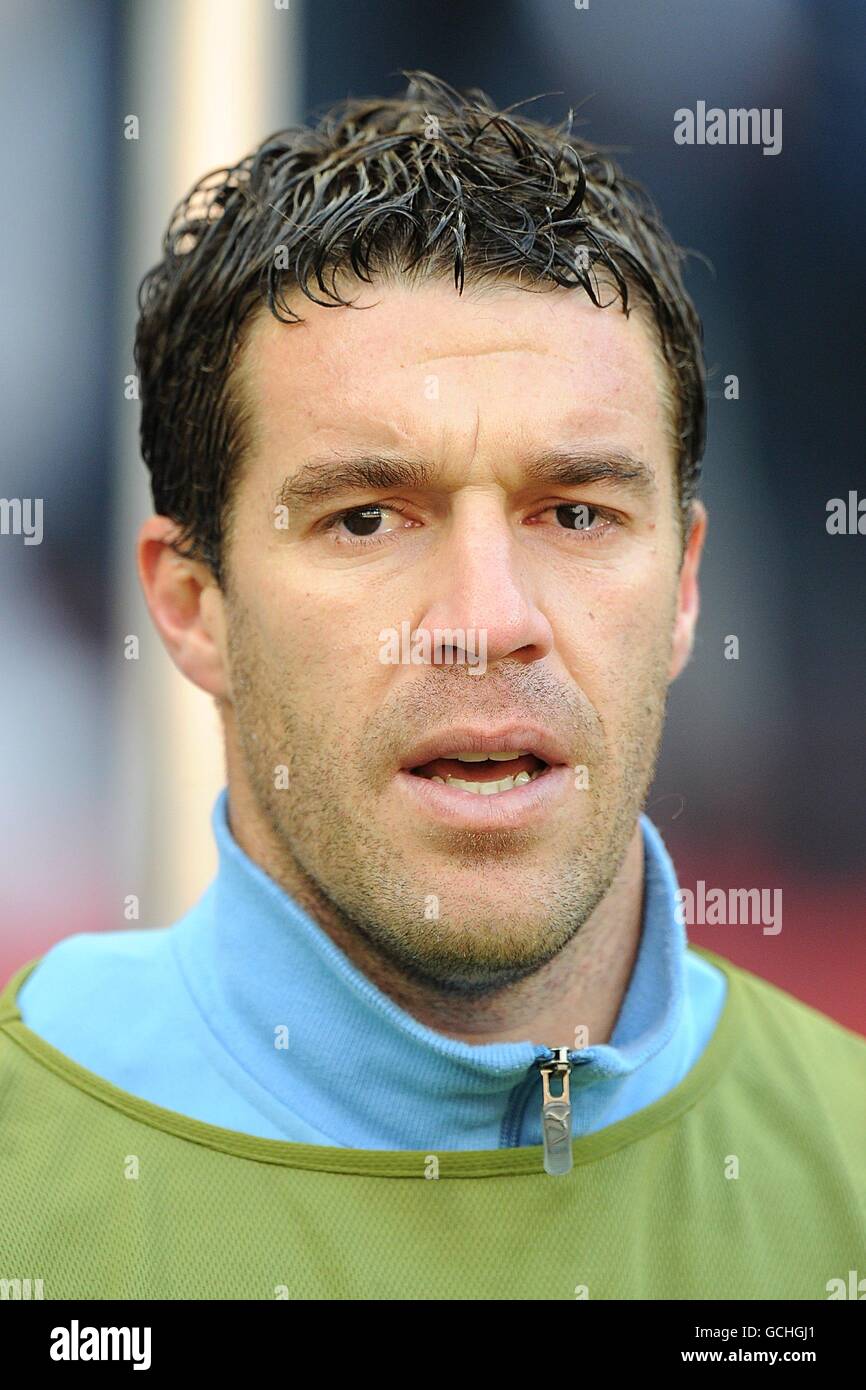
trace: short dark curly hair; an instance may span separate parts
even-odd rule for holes
[[[396,98],[350,99],[327,111],[313,126],[280,130],[237,164],[204,176],[174,211],[163,242],[163,258],[140,283],[135,351],[141,398],[141,443],[156,511],[177,522],[176,548],[205,562],[221,584],[234,485],[249,437],[249,417],[232,371],[249,316],[264,303],[283,322],[301,321],[286,299],[293,289],[324,305],[349,304],[337,290],[336,277],[346,271],[365,282],[380,274],[415,279],[453,276],[458,293],[466,282],[516,281],[528,289],[556,285],[582,289],[599,308],[617,301],[627,315],[634,303],[650,313],[667,366],[668,402],[683,524],[697,489],[706,428],[706,382],[701,321],[683,286],[680,267],[687,253],[672,242],[649,195],[603,152],[573,135],[573,111],[558,128],[498,107],[478,88],[460,92],[426,71],[406,71],[407,90]],[[602,300],[601,286],[614,290],[613,300]]]

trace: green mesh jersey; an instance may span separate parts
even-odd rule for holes
[[[38,1290],[44,1298],[183,1299],[827,1299],[836,1279],[853,1288],[866,1274],[866,1040],[713,953],[701,952],[728,976],[727,1001],[716,1031],[698,1062],[674,1090],[636,1114],[573,1142],[573,1168],[561,1177],[544,1173],[541,1147],[452,1152],[362,1150],[267,1140],[210,1125],[136,1098],[73,1062],[26,1027],[15,1004],[18,989],[36,961],[17,973],[0,996],[0,1282],[0,1297]]]

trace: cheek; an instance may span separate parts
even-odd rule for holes
[[[267,683],[272,695],[293,705],[306,718],[320,726],[332,729],[335,743],[342,730],[356,727],[359,712],[376,710],[394,677],[396,667],[381,662],[379,632],[394,620],[377,612],[376,594],[344,596],[313,587],[277,583],[272,577],[266,586],[263,582],[249,620],[268,672]]]
[[[671,647],[677,584],[666,575],[653,574],[625,580],[604,573],[583,580],[580,606],[561,611],[555,628],[557,647],[570,677],[595,708],[605,724],[618,722],[618,713],[632,711],[659,685],[664,685]]]

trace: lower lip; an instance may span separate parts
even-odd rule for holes
[[[483,830],[516,829],[536,823],[564,801],[572,782],[572,769],[567,766],[550,767],[537,779],[506,791],[486,795],[468,792],[401,770],[397,775],[397,783],[414,808],[426,816],[446,825]]]

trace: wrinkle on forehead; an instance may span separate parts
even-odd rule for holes
[[[450,378],[439,422],[440,431],[474,437],[473,454],[491,420],[520,430],[541,412],[544,431],[556,430],[568,415],[580,429],[572,410],[562,411],[563,401],[577,407],[578,418],[624,412],[665,433],[676,456],[675,407],[666,366],[650,325],[635,314],[626,319],[617,305],[598,309],[579,290],[537,295],[506,285],[479,299],[463,300],[447,284],[414,288],[385,286],[377,289],[372,306],[354,309],[303,304],[301,324],[282,324],[267,313],[251,326],[250,348],[241,375],[265,433],[291,447],[299,432],[361,434],[378,424],[410,440],[419,424],[432,425],[429,409],[417,415],[419,385],[411,378],[440,370]],[[461,397],[467,410],[460,420],[454,410]]]
[[[573,365],[573,360],[563,356],[559,353],[547,351],[531,346],[516,345],[512,347],[504,347],[499,346],[487,348],[482,347],[471,351],[451,352],[426,355],[417,361],[423,362],[480,357],[488,356],[524,354],[542,357],[553,357]]]

